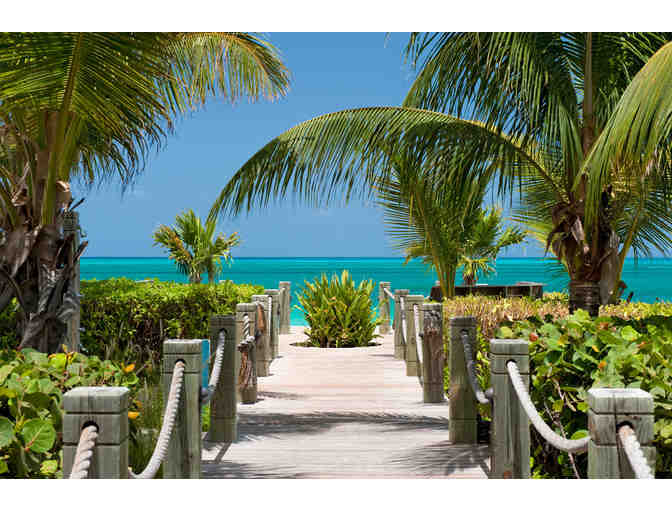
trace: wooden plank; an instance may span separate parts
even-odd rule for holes
[[[417,380],[405,376],[404,361],[394,359],[394,337],[385,334],[375,347],[335,349],[304,348],[290,345],[305,340],[302,327],[293,326],[291,335],[279,335],[283,356],[273,362],[273,376],[264,379],[256,405],[238,405],[238,442],[211,446],[203,451],[203,478],[486,478],[489,470],[489,445],[453,445],[449,440],[448,403],[423,404]]]

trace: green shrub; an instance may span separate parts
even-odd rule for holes
[[[246,284],[237,285],[228,281],[214,285],[206,284],[183,284],[156,280],[146,283],[139,283],[126,278],[114,278],[102,281],[92,280],[81,282],[82,299],[81,304],[81,343],[85,353],[122,362],[143,362],[151,358],[157,359],[161,352],[161,344],[165,338],[209,338],[209,315],[234,313],[236,304],[242,302],[249,302],[252,295],[262,293],[264,287]],[[15,305],[10,305],[0,315],[0,348],[16,348],[19,343],[16,333],[16,320]]]
[[[640,388],[651,393],[654,399],[655,427],[654,445],[657,449],[656,477],[670,477],[672,469],[672,370],[669,360],[672,355],[672,318],[665,316],[646,316],[648,311],[662,309],[654,305],[646,307],[639,306],[639,315],[645,316],[635,320],[604,316],[592,319],[582,310],[558,321],[546,321],[536,318],[516,322],[498,329],[497,338],[522,338],[530,340],[530,395],[540,413],[552,428],[569,438],[578,438],[587,435],[587,391],[592,387],[617,387]],[[574,469],[567,453],[557,451],[538,436],[533,428],[532,439],[533,472],[539,477],[574,477]],[[582,478],[587,476],[587,454],[574,455],[575,466]],[[480,359],[486,371],[488,359]],[[613,308],[611,312],[620,313],[623,309]]]
[[[376,312],[372,310],[371,294],[375,286],[372,280],[364,280],[356,287],[348,271],[344,270],[340,277],[335,274],[329,280],[324,273],[311,283],[306,281],[305,286],[297,296],[303,310],[308,327],[305,331],[311,345],[322,347],[349,347],[366,346],[378,335],[374,334],[376,326],[381,322],[376,317]]]
[[[62,476],[62,397],[69,389],[79,386],[124,386],[133,389],[139,379],[131,366],[122,367],[110,361],[101,361],[97,356],[88,357],[78,353],[60,353],[49,355],[28,349],[19,352],[13,349],[0,351],[0,477],[13,478],[52,478]],[[132,438],[138,433],[132,422],[131,429]]]

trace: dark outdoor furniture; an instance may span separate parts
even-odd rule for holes
[[[535,282],[526,282],[517,282],[513,285],[492,285],[482,284],[470,286],[462,285],[455,286],[455,296],[476,295],[491,296],[510,297],[527,296],[539,299],[543,296],[543,286],[546,284]],[[437,285],[432,287],[430,294],[430,299],[437,301],[442,301],[442,294],[440,286]]]

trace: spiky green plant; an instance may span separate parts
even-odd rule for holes
[[[372,308],[371,294],[375,287],[373,280],[362,280],[357,287],[348,271],[344,270],[340,276],[334,274],[329,278],[323,274],[312,282],[304,281],[304,287],[297,295],[300,305],[296,309],[303,309],[308,328],[305,332],[311,345],[322,347],[351,347],[366,346],[376,337],[375,328],[380,322]]]

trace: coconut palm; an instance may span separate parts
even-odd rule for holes
[[[346,197],[371,194],[377,180],[389,176],[391,166],[389,148],[423,151],[418,171],[432,171],[437,182],[447,182],[458,193],[467,193],[475,179],[483,177],[494,183],[499,194],[512,200],[514,192],[521,192],[517,216],[545,236],[544,244],[562,261],[570,276],[570,307],[583,307],[596,314],[599,303],[617,299],[624,258],[632,248],[637,256],[651,247],[667,251],[671,245],[672,214],[668,206],[670,155],[669,87],[671,34],[665,33],[500,33],[494,34],[454,33],[411,37],[406,53],[420,69],[402,108],[376,107],[338,112],[306,121],[275,138],[244,164],[222,191],[211,211],[212,215],[252,208],[293,192],[306,200],[325,203],[344,192]],[[634,135],[628,122],[634,119],[638,136]]]
[[[378,202],[383,208],[387,232],[395,241],[395,247],[406,254],[406,263],[417,257],[436,271],[443,297],[454,297],[456,272],[461,265],[465,280],[472,279],[468,284],[473,284],[480,273],[488,274],[493,271],[490,263],[504,247],[521,242],[525,237],[518,227],[501,228],[501,211],[495,208],[487,212],[481,209],[488,182],[485,178],[474,181],[469,193],[457,193],[449,186],[436,184],[431,177],[417,170],[420,165],[418,159],[412,160],[397,154],[391,160],[391,172],[387,179],[380,180],[376,186]]]
[[[78,297],[70,290],[73,268],[86,244],[72,248],[72,239],[62,238],[63,215],[75,207],[68,186],[73,178],[88,185],[115,180],[128,187],[143,169],[147,151],[162,144],[178,116],[203,104],[208,96],[220,96],[230,101],[244,95],[255,98],[279,96],[286,91],[288,75],[274,48],[260,37],[242,33],[11,33],[0,35],[0,184],[2,243],[0,247],[0,309],[16,296],[21,308],[20,347],[32,347],[51,352],[60,347],[67,318],[78,307]]]
[[[212,220],[206,221],[204,225],[194,211],[190,209],[184,213],[176,217],[175,226],[160,225],[152,235],[156,245],[161,245],[168,251],[170,259],[174,260],[180,272],[188,276],[190,283],[201,283],[203,272],[207,273],[209,283],[213,283],[215,278],[222,272],[222,259],[227,262],[231,260],[230,249],[238,245],[240,240],[237,231],[227,237],[220,233],[215,237],[216,222]]]

